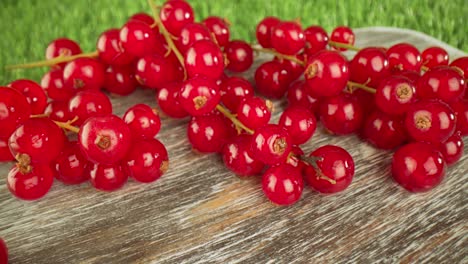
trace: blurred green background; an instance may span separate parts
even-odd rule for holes
[[[301,18],[303,25],[320,24],[329,32],[337,25],[348,25],[354,28],[370,26],[391,26],[414,29],[433,36],[464,51],[468,50],[467,34],[468,6],[465,0],[439,1],[433,0],[394,0],[376,1],[352,0],[346,1],[299,0],[189,0],[196,12],[196,19],[200,20],[209,15],[225,17],[232,22],[232,37],[253,41],[256,23],[269,14],[285,19]],[[17,78],[28,78],[39,81],[46,69],[19,70],[10,72],[4,71],[4,65],[20,63],[43,59],[46,46],[52,39],[65,36],[77,40],[85,52],[93,51],[96,40],[102,31],[112,27],[120,27],[131,14],[141,11],[150,11],[146,0],[0,0],[0,85],[4,85]]]

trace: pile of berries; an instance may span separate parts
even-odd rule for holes
[[[456,163],[463,154],[462,136],[468,135],[468,95],[465,82],[468,75],[468,56],[449,63],[448,53],[440,47],[431,47],[420,53],[412,44],[400,43],[388,48],[376,47],[356,48],[354,32],[347,26],[336,27],[330,35],[321,26],[311,26],[305,29],[296,21],[283,21],[274,17],[265,17],[256,27],[257,46],[230,38],[230,22],[212,15],[196,23],[193,9],[187,1],[169,0],[160,7],[151,2],[153,16],[143,13],[134,14],[121,28],[109,29],[98,37],[95,52],[83,53],[77,42],[64,38],[53,40],[46,49],[46,61],[19,65],[10,68],[50,66],[40,85],[30,80],[16,80],[0,90],[0,161],[16,160],[16,165],[10,170],[7,181],[8,189],[19,198],[29,200],[38,199],[47,193],[55,179],[68,184],[78,184],[88,181],[98,190],[111,191],[122,187],[129,176],[137,181],[147,183],[157,180],[168,168],[168,154],[163,144],[155,138],[162,125],[156,110],[148,105],[138,104],[128,109],[122,118],[112,114],[112,105],[105,92],[125,96],[140,88],[154,90],[158,108],[169,118],[188,118],[187,137],[194,150],[200,153],[220,153],[226,167],[241,177],[262,175],[262,188],[267,198],[277,205],[288,205],[300,200],[305,183],[320,193],[335,193],[346,189],[353,181],[355,165],[350,153],[338,146],[325,145],[305,155],[301,148],[314,135],[319,119],[327,131],[336,135],[357,134],[377,148],[396,151],[393,156],[392,175],[396,182],[411,192],[426,191],[438,185],[444,177],[446,166]],[[236,74],[251,69],[256,51],[273,54],[273,59],[263,63],[255,70],[254,84]],[[287,98],[288,104],[277,124],[270,124],[274,101]],[[349,49],[358,51],[349,61],[342,53]]]

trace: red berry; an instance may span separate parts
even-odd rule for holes
[[[128,95],[135,91],[138,85],[138,84],[135,78],[133,70],[129,67],[121,67],[109,66],[106,71],[105,78],[104,89],[113,94],[124,96]]]
[[[252,154],[260,161],[268,165],[272,165],[286,162],[288,156],[291,150],[292,146],[292,141],[286,129],[278,125],[272,124],[268,124],[255,130],[252,141]]]
[[[378,109],[375,102],[375,94],[365,91],[361,89],[357,89],[353,91],[352,95],[361,107],[362,108],[364,117],[368,117],[370,114]]]
[[[132,56],[137,57],[142,57],[146,55],[151,54],[157,51],[158,40],[155,33],[151,27],[147,24],[143,22],[136,20],[130,20],[120,29],[119,34],[119,40],[123,48],[124,52]]]
[[[122,119],[114,115],[108,115],[100,117],[92,117],[86,120],[81,127],[78,136],[78,140],[82,151],[88,160],[96,163],[109,164],[115,164],[124,158],[128,151],[131,145],[132,137],[129,127]]]
[[[84,182],[88,180],[89,175],[85,173],[85,170],[87,165],[87,161],[82,153],[78,144],[76,141],[68,143],[64,148],[61,153],[53,163],[53,167],[56,171],[56,178],[66,184],[79,184]]]
[[[8,144],[8,138],[1,138],[0,136],[0,162],[12,161],[14,158],[11,153]]]
[[[361,127],[364,120],[363,111],[362,107],[359,103],[356,98],[348,94],[341,94],[337,96],[324,98],[320,106],[320,119],[326,129],[331,133],[338,135],[346,135],[358,131]]]
[[[185,54],[190,47],[196,42],[200,40],[211,40],[211,37],[210,32],[206,26],[200,23],[190,23],[185,25],[182,29],[178,39],[176,43],[179,50],[182,54]]]
[[[63,75],[64,85],[71,88],[78,90],[100,90],[104,84],[105,78],[105,70],[103,65],[98,61],[94,59],[90,58],[78,58],[73,61],[69,62],[65,67],[63,71]]]
[[[247,42],[239,40],[234,40],[229,42],[228,42],[224,50],[226,54],[227,64],[226,68],[234,72],[243,72],[247,70],[252,66],[253,62],[253,51],[251,47]]]
[[[287,71],[289,77],[289,81],[291,82],[296,80],[301,76],[303,75],[305,69],[304,66],[297,62],[291,60],[280,58],[276,56],[274,60],[279,62],[283,69]],[[299,60],[304,62],[304,55],[300,54],[294,56]]]
[[[48,164],[37,164],[32,167],[26,167],[14,166],[9,172],[7,178],[7,184],[8,188],[13,195],[20,199],[25,200],[36,200],[41,198],[48,193],[53,183],[54,178],[54,174],[52,170]]]
[[[66,122],[73,119],[72,118],[68,110],[68,102],[66,101],[51,101],[47,106],[44,112],[51,120],[56,121],[62,122]]]
[[[364,139],[374,146],[380,149],[393,149],[401,145],[406,141],[407,137],[404,124],[402,118],[395,116],[391,116],[382,112],[377,110],[372,113],[366,120],[363,127],[363,135]]]
[[[341,43],[349,45],[354,45],[355,41],[355,35],[351,28],[350,28],[346,26],[340,26],[335,28],[332,32],[330,36],[330,41]],[[344,48],[334,48],[340,51],[345,51],[348,49]]]
[[[277,26],[281,21],[278,18],[274,17],[266,17],[261,21],[259,22],[256,28],[256,37],[259,44],[264,48],[271,48],[272,46],[271,41],[271,37],[273,28]]]
[[[229,77],[223,80],[220,85],[221,101],[230,111],[235,112],[237,111],[239,105],[244,98],[251,97],[254,95],[254,90],[252,86],[249,81],[241,77],[237,77],[233,76],[234,77]]]
[[[125,168],[123,165],[119,164],[108,165],[104,164],[97,164],[89,163],[86,168],[86,173],[89,178],[91,183],[97,190],[106,191],[114,191],[121,188],[127,182],[128,176]]]
[[[429,47],[423,51],[421,55],[422,63],[422,64],[428,68],[432,68],[438,66],[444,66],[448,65],[449,60],[449,56],[447,52],[447,51],[440,47]]]
[[[450,67],[456,67],[462,71],[465,79],[468,79],[468,57],[461,57],[455,60],[450,63]]]
[[[290,136],[293,144],[298,145],[306,143],[313,135],[315,131],[317,123],[316,119],[312,112],[305,108],[295,106],[297,107],[290,107],[283,111],[278,124],[283,127],[287,129]]]
[[[41,86],[31,80],[22,79],[11,82],[8,86],[18,91],[23,94],[26,98],[31,107],[31,114],[35,115],[36,114],[42,114],[46,108],[47,102],[47,97],[43,90]]]
[[[181,88],[179,95],[179,101],[181,105],[190,115],[194,116],[198,116],[203,115],[209,113],[215,109],[216,105],[218,105],[220,101],[220,95],[219,88],[215,81],[212,80],[203,76],[198,76],[184,82]]]
[[[389,59],[390,69],[395,71],[410,70],[419,72],[422,65],[422,62],[420,54],[417,48],[410,44],[405,43],[401,43],[393,46],[388,49],[386,53]]]
[[[71,118],[78,117],[74,124],[79,126],[85,122],[88,118],[93,117],[100,116],[104,116],[112,113],[112,105],[109,99],[106,95],[101,92],[92,90],[85,91],[81,91],[71,98],[68,104],[68,110]]]
[[[463,97],[465,93],[466,88],[466,84],[464,79],[457,71],[452,68],[443,66],[441,67],[433,68],[428,71],[418,80],[417,84],[417,89],[418,97],[424,99],[439,99],[445,102],[450,103],[459,99]]]
[[[432,145],[420,142],[414,142],[404,146],[396,151],[393,156],[392,167],[392,175],[395,181],[410,192],[423,192],[432,189],[440,183],[445,175],[445,163],[442,154],[434,147]]]
[[[414,85],[416,85],[421,76],[419,72],[408,70],[403,70],[405,71],[398,72],[394,72],[393,75],[395,76],[399,76],[404,77],[410,80],[413,84]]]
[[[383,80],[377,88],[375,96],[376,106],[382,111],[390,115],[404,115],[414,103],[416,100],[416,90],[414,86],[408,78],[397,76],[389,76]]]
[[[453,110],[454,110],[456,117],[457,122],[456,131],[461,133],[462,136],[467,136],[468,134],[468,99],[463,99],[465,100],[460,100],[455,102],[450,105]]]
[[[229,125],[226,121],[223,116],[215,114],[209,115],[192,117],[188,125],[187,130],[187,136],[189,141],[194,149],[199,152],[205,153],[209,153],[220,152],[224,146],[231,136],[231,131]]]
[[[223,73],[224,69],[224,60],[223,55],[220,49],[216,44],[209,40],[199,40],[190,47],[185,55],[184,60],[185,66],[189,77],[193,77],[197,75],[203,75],[210,78],[217,79],[221,77]]]
[[[150,15],[146,13],[142,12],[138,13],[137,13],[131,16],[128,20],[137,20],[145,23],[151,26],[155,24],[155,22],[154,18]]]
[[[443,156],[445,161],[447,165],[451,165],[455,163],[460,160],[463,155],[464,149],[464,143],[462,138],[461,137],[460,133],[455,133],[444,142],[439,145],[439,150]]]
[[[251,148],[252,136],[244,134],[242,134],[233,138],[223,147],[222,154],[224,163],[227,168],[235,173],[240,176],[251,176],[259,174],[264,168],[264,163],[263,163],[256,159],[252,153]]]
[[[194,13],[192,8],[188,2],[182,1],[167,1],[162,7],[160,11],[160,18],[164,26],[168,32],[175,36],[179,36],[181,31],[184,26],[190,23],[194,23]]]
[[[424,100],[416,103],[410,108],[406,115],[405,126],[410,136],[417,141],[424,141],[436,144],[446,141],[454,132],[456,124],[456,119],[453,110],[446,104],[440,101],[430,100],[424,101]]]
[[[132,177],[137,181],[147,183],[155,181],[161,177],[167,170],[169,165],[167,150],[161,142],[156,139],[147,139],[147,140],[135,142],[130,149],[125,159],[126,164],[130,175]]]
[[[350,79],[355,82],[368,85],[368,86],[376,88],[380,83],[382,79],[383,79],[391,74],[390,69],[389,62],[386,53],[381,48],[373,47],[368,47],[360,50],[353,58],[350,62],[349,66],[350,74]]]
[[[287,99],[288,99],[289,106],[298,106],[303,107],[310,110],[312,113],[316,113],[319,107],[319,101],[318,99],[313,97],[307,93],[307,86],[305,82],[306,81],[300,80],[291,84],[291,85],[288,89]]]
[[[157,114],[152,108],[147,105],[143,104],[136,104],[128,109],[125,113],[123,117],[124,122],[128,125],[132,133],[133,139],[149,139],[153,138],[157,135],[160,130],[161,126],[161,122],[160,118]]]
[[[219,17],[214,16],[210,16],[203,20],[202,22],[214,36],[215,39],[217,43],[220,47],[224,47],[228,44],[230,37],[230,33],[229,26],[228,22],[224,19]]]
[[[21,154],[28,155],[30,159],[33,163],[48,164],[56,158],[60,153],[65,143],[66,138],[61,128],[57,126],[54,122],[47,118],[33,118],[26,121],[20,126],[15,131],[9,138],[9,144],[10,150],[14,156]]]
[[[349,153],[341,147],[330,145],[319,147],[308,156],[313,158],[316,161],[306,166],[305,175],[306,182],[315,190],[321,193],[335,193],[345,190],[351,183],[354,176],[354,163],[353,159]]]
[[[306,53],[308,57],[315,55],[318,52],[326,49],[329,39],[327,32],[321,27],[319,26],[310,26],[304,30],[305,39],[306,39],[305,49],[305,53]]]
[[[308,90],[311,95],[319,97],[327,97],[337,95],[345,88],[349,79],[350,75],[347,61],[340,53],[332,51],[321,51],[311,58],[307,63],[304,75],[309,89]]]
[[[2,238],[0,238],[0,263],[4,264],[8,264],[8,249],[6,244]]]
[[[63,70],[60,69],[56,70],[52,70],[46,73],[43,77],[41,81],[41,85],[43,89],[51,99],[56,100],[67,100],[76,94],[77,90],[70,86],[65,86],[63,78]]]
[[[45,56],[47,61],[48,60],[61,56],[69,56],[76,55],[82,53],[82,51],[79,45],[74,41],[70,39],[64,38],[59,38],[54,40],[47,46],[47,47]],[[58,64],[59,67],[62,68],[66,65],[66,63],[65,63]]]
[[[31,106],[27,101],[26,97],[16,90],[11,88],[5,87],[0,87],[0,110],[1,108],[0,117],[0,137],[4,138],[9,136],[15,131],[16,127],[23,123],[24,121],[28,120],[31,114]]]
[[[277,61],[270,61],[265,63],[264,63],[257,68],[255,74],[255,81],[257,90],[263,95],[271,98],[278,99],[284,96],[286,92],[291,81],[288,73],[286,69]]]
[[[135,71],[135,78],[140,84],[152,89],[157,89],[169,83],[177,80],[177,69],[166,58],[161,55],[155,54],[150,54],[152,55],[147,55],[139,59],[136,64]]]
[[[278,205],[289,205],[293,204],[299,200],[302,194],[303,189],[304,185],[301,173],[298,169],[288,164],[279,164],[270,168],[263,174],[262,179],[262,188],[264,193],[270,201]]]
[[[182,106],[179,101],[179,95],[181,88],[182,84],[178,82],[173,82],[175,83],[168,84],[161,88],[158,93],[156,98],[159,106],[164,113],[169,116],[173,118],[183,118],[189,115],[185,109]]]
[[[96,45],[100,60],[109,65],[118,66],[123,66],[128,65],[136,58],[124,50],[120,41],[120,29],[109,29],[101,34],[99,37]]]
[[[273,107],[272,102],[263,99],[259,97],[248,97],[243,99],[238,107],[237,112],[237,119],[250,129],[254,130],[265,125],[270,121],[272,108]]]
[[[286,22],[281,22],[272,28],[271,37],[271,43],[272,47],[278,52],[282,54],[289,55],[293,55],[297,53],[305,47],[306,39],[303,31],[301,27],[297,22],[289,21],[284,21]]]

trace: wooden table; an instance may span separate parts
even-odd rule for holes
[[[240,179],[224,167],[219,157],[212,155],[200,155],[191,151],[185,135],[186,121],[164,119],[162,132],[157,137],[167,146],[170,157],[170,170],[158,182],[145,185],[131,181],[122,189],[113,193],[98,192],[88,184],[72,187],[56,182],[48,195],[38,202],[23,202],[12,197],[4,184],[10,164],[0,164],[2,180],[0,187],[0,237],[4,238],[9,246],[11,263],[146,263],[150,262],[173,263],[340,263],[348,262],[459,263],[468,261],[467,204],[468,155],[449,170],[443,183],[432,191],[422,194],[410,194],[392,182],[389,171],[391,153],[377,150],[362,142],[356,136],[336,137],[326,135],[321,127],[303,149],[308,152],[324,144],[337,144],[347,149],[356,161],[356,173],[353,183],[344,193],[331,196],[322,196],[306,188],[302,198],[297,204],[287,207],[273,206],[262,194],[258,178]],[[452,58],[463,56],[462,52],[417,32],[383,28],[356,29],[357,46],[387,46],[404,41],[414,44],[421,49],[434,44],[447,48]],[[113,99],[116,114],[120,115],[134,102],[154,103],[152,93],[140,91],[127,98]],[[273,120],[277,121],[281,111],[276,111]],[[277,109],[283,107],[282,103],[277,103]]]

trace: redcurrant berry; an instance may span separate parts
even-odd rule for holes
[[[414,86],[409,79],[399,76],[389,76],[383,80],[377,88],[375,96],[376,106],[382,111],[390,115],[404,115],[416,100],[416,90]]]
[[[160,11],[160,18],[164,26],[168,32],[175,36],[179,36],[181,31],[184,26],[190,23],[194,23],[194,13],[192,8],[188,2],[184,1],[167,1],[162,7]]]
[[[47,194],[53,184],[54,174],[52,170],[48,164],[38,164],[33,167],[29,166],[24,167],[20,166],[14,166],[9,172],[7,178],[7,184],[8,188],[13,195],[18,198],[24,200],[36,200],[41,198]]]
[[[447,51],[440,47],[429,47],[423,51],[421,55],[422,63],[422,64],[428,68],[432,68],[438,66],[447,66],[449,61],[449,56],[447,52]]]
[[[422,65],[422,62],[420,54],[417,48],[410,44],[405,43],[401,43],[393,46],[389,48],[386,52],[389,59],[390,69],[394,71],[410,70],[419,72]]]
[[[223,55],[220,49],[216,44],[209,40],[199,40],[192,45],[188,50],[184,58],[184,63],[189,77],[193,77],[197,75],[203,75],[210,78],[217,79],[221,77],[223,73],[224,69],[224,60]]]
[[[293,144],[298,145],[306,143],[313,135],[315,131],[317,123],[315,116],[308,109],[296,106],[287,108],[282,114],[278,124],[283,127],[287,129],[290,136]]]
[[[271,41],[271,37],[273,28],[277,26],[281,21],[278,18],[274,17],[266,17],[261,21],[259,22],[256,28],[256,37],[259,44],[264,48],[271,48],[272,46]]]
[[[169,164],[168,154],[166,149],[160,141],[156,139],[147,139],[147,140],[135,142],[130,149],[124,161],[128,168],[129,176],[138,181],[146,183],[152,182],[160,178],[167,171]]]
[[[68,102],[66,101],[51,101],[47,106],[44,112],[51,120],[56,121],[62,122],[66,122],[73,119],[72,118],[68,110]]]
[[[109,65],[118,66],[123,66],[128,65],[136,58],[124,50],[120,41],[120,29],[109,29],[101,34],[99,37],[96,45],[100,60]]]
[[[460,133],[455,133],[444,142],[440,144],[439,149],[439,150],[443,156],[445,161],[447,165],[451,165],[455,163],[460,160],[463,155],[464,149],[464,143],[462,138],[461,137]]]
[[[304,80],[299,80],[295,82],[291,84],[291,85],[288,89],[287,97],[289,105],[290,106],[298,106],[303,107],[310,110],[312,113],[316,113],[318,111],[319,105],[319,101],[317,98],[313,97],[307,93],[307,86]]]
[[[271,37],[271,43],[272,47],[278,52],[282,54],[293,55],[297,53],[305,47],[306,39],[303,31],[301,27],[297,22],[289,21],[284,21],[286,22],[281,22],[272,28]]]
[[[355,35],[351,28],[350,28],[346,26],[340,26],[335,28],[332,32],[330,36],[330,41],[341,43],[353,46],[355,42]],[[345,51],[348,49],[344,48],[334,48],[340,51]]]
[[[24,121],[28,120],[31,114],[31,107],[26,98],[26,97],[16,90],[11,88],[5,87],[0,87],[0,107],[1,111],[0,118],[0,137],[8,137],[15,131],[16,127],[23,123]]]
[[[304,185],[301,173],[298,169],[288,164],[279,164],[270,168],[263,174],[262,179],[262,188],[264,193],[271,202],[278,205],[289,205],[293,204],[299,200],[302,194],[303,189]]]
[[[238,40],[235,40],[228,42],[224,50],[226,55],[227,60],[227,64],[226,68],[234,72],[243,72],[247,70],[252,66],[253,62],[253,51],[250,45],[244,41]]]
[[[64,38],[59,38],[54,40],[47,46],[45,55],[46,59],[47,60],[48,60],[61,56],[69,56],[76,55],[82,53],[82,51],[79,45],[74,41],[70,39]],[[58,67],[63,68],[66,64],[67,63],[62,63],[57,65]]]
[[[124,122],[128,125],[132,133],[133,139],[149,139],[153,138],[157,135],[160,130],[161,126],[161,122],[160,118],[157,114],[153,109],[147,105],[143,104],[136,104],[128,109],[125,113],[123,117]]]
[[[104,116],[112,113],[112,105],[108,97],[104,93],[97,91],[89,90],[79,92],[73,97],[72,97],[68,103],[68,110],[71,118],[78,117],[74,124],[79,125],[83,124],[88,118],[93,117],[100,116]]]
[[[338,135],[346,135],[358,131],[361,127],[364,120],[363,111],[362,107],[359,103],[356,98],[348,94],[343,94],[343,93],[337,96],[324,98],[320,106],[320,119],[325,127],[330,133]]]
[[[386,53],[382,49],[375,47],[368,47],[360,50],[353,58],[350,62],[349,66],[350,74],[350,79],[355,82],[367,85],[371,87],[377,87],[383,79],[391,74],[390,70],[389,63]]]
[[[104,84],[105,78],[105,71],[104,67],[100,61],[90,58],[79,58],[75,60],[68,63],[65,67],[63,71],[63,75],[64,85],[71,88],[78,90],[100,90]]]
[[[91,183],[96,190],[107,191],[114,191],[120,189],[127,182],[128,176],[126,168],[123,165],[119,164],[108,165],[104,164],[97,164],[89,163],[86,167],[86,173],[89,178]]]
[[[226,167],[235,173],[240,176],[251,176],[259,174],[264,168],[264,164],[255,158],[251,150],[252,136],[244,134],[233,137],[230,142],[225,145],[222,151],[223,160]]]
[[[187,136],[189,141],[194,149],[195,150],[202,153],[209,153],[220,152],[224,146],[231,136],[230,133],[229,125],[223,117],[223,116],[215,114],[210,115],[193,117],[189,123],[187,129]]]
[[[272,61],[261,64],[257,69],[255,73],[255,81],[257,90],[263,95],[271,98],[278,99],[284,96],[288,88],[291,81],[288,73],[286,69],[277,61]]]
[[[8,86],[18,91],[23,94],[26,98],[31,107],[31,114],[35,115],[36,114],[42,114],[46,108],[47,102],[47,97],[41,86],[31,80],[21,79],[11,82]]]
[[[143,22],[136,20],[130,20],[120,29],[119,34],[119,40],[123,49],[123,52],[135,57],[142,57],[149,54],[152,54],[157,51],[156,47],[158,46],[158,40],[155,33],[151,27],[147,24]]]
[[[181,105],[190,115],[194,116],[198,116],[203,115],[209,113],[215,109],[216,105],[218,105],[220,101],[220,95],[219,88],[215,81],[211,79],[207,78],[203,76],[198,76],[184,82],[181,88],[179,95],[179,101]]]
[[[291,138],[288,133],[286,129],[278,125],[272,124],[268,124],[255,130],[252,141],[252,154],[260,161],[268,165],[272,165],[286,162],[288,156],[291,150],[292,146]]]
[[[202,22],[214,36],[216,42],[220,47],[224,47],[228,44],[230,37],[229,23],[224,19],[219,17],[213,16],[209,16],[211,17],[208,17],[204,20]]]
[[[461,75],[455,70],[452,68],[443,66],[431,69],[424,74],[417,82],[417,93],[419,98],[426,99],[439,99],[445,102],[450,103],[459,99],[463,97],[465,93],[466,87],[465,81]]]
[[[89,175],[85,173],[85,170],[87,165],[87,161],[82,153],[78,144],[76,141],[67,144],[64,148],[61,153],[53,163],[53,167],[56,172],[56,178],[66,184],[79,184],[84,182],[88,180]]]
[[[173,118],[183,118],[189,115],[185,109],[182,106],[179,101],[179,94],[181,89],[182,83],[174,82],[175,83],[168,84],[161,88],[158,93],[156,99],[161,110],[167,115]]]
[[[77,90],[70,86],[65,86],[63,78],[63,70],[59,69],[55,70],[52,70],[46,73],[41,80],[41,85],[44,91],[47,93],[48,97],[54,100],[68,100],[76,94]]]
[[[176,43],[177,45],[178,50],[183,54],[185,54],[190,47],[191,46],[196,42],[200,40],[211,40],[211,37],[210,32],[206,26],[200,23],[190,23],[185,25],[182,29],[178,39]]]
[[[254,130],[265,125],[270,121],[272,109],[273,106],[271,101],[265,100],[259,97],[247,97],[242,100],[237,110],[237,119],[250,129]]]
[[[121,67],[109,66],[106,71],[105,76],[105,82],[103,88],[109,92],[116,95],[125,96],[130,94],[135,91],[138,85],[133,72],[132,68],[128,67]]]
[[[305,50],[304,50],[308,57],[315,55],[318,52],[326,49],[329,39],[327,32],[321,27],[319,26],[310,26],[304,30],[305,40],[306,38]]]
[[[365,140],[374,146],[380,149],[393,149],[403,144],[407,140],[407,136],[402,118],[397,116],[391,116],[382,112],[377,110],[372,113],[366,120],[364,124],[362,133]]]
[[[237,77],[233,76],[234,77],[229,77],[223,80],[220,85],[221,101],[230,111],[235,112],[237,111],[239,105],[244,98],[251,97],[254,95],[254,90],[252,86],[249,81],[241,77]]]

